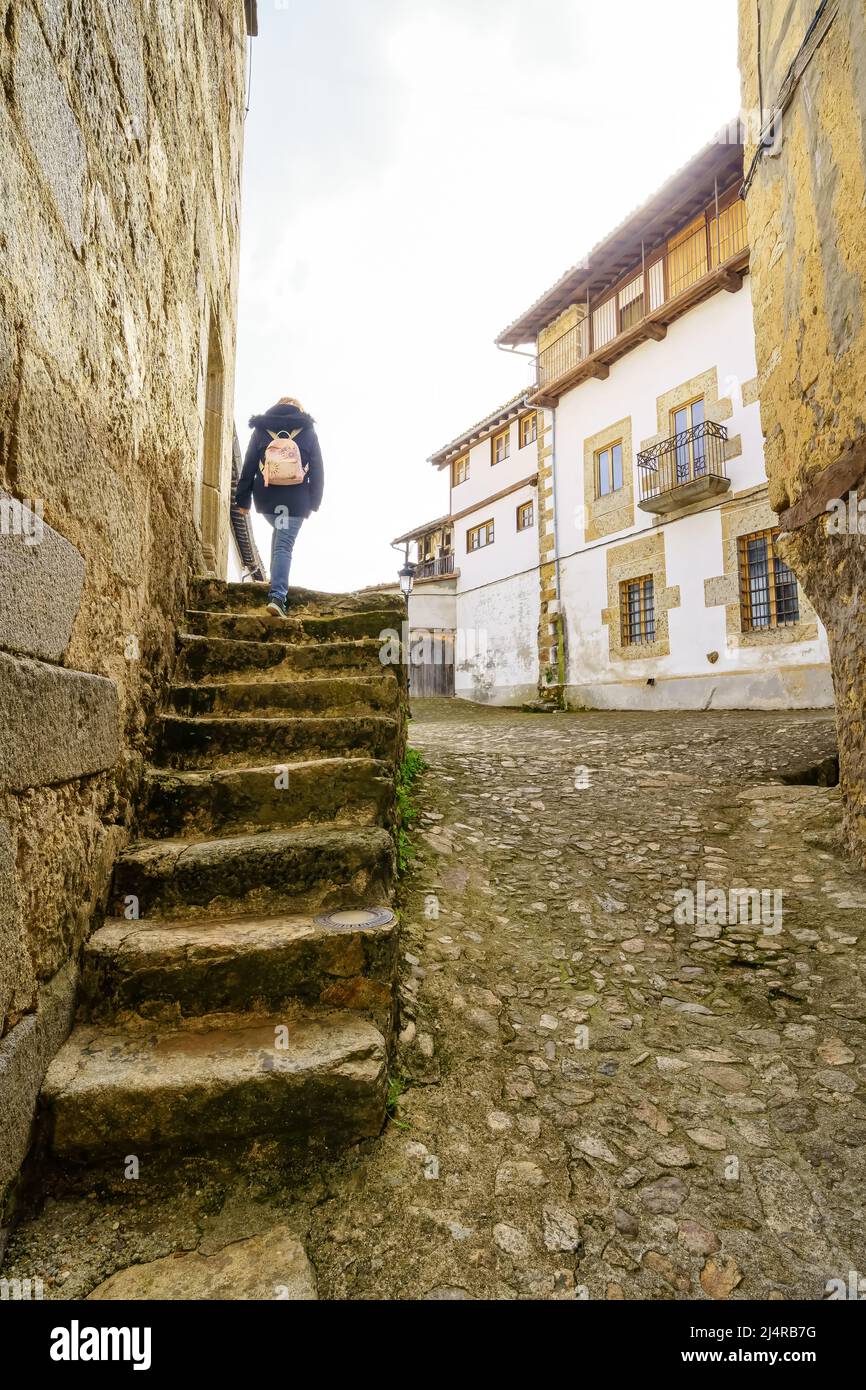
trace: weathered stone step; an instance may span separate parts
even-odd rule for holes
[[[332,614],[388,610],[406,619],[405,607],[399,595],[379,591],[365,592],[331,593],[290,586],[287,598],[287,608],[293,614]],[[268,583],[235,583],[201,576],[194,579],[190,587],[189,607],[199,610],[211,610],[220,612],[265,610],[269,591]]]
[[[198,611],[188,610],[185,617],[185,630],[193,634],[248,641],[269,642],[278,641],[295,643],[374,638],[383,642],[394,633],[400,634],[400,614],[378,610],[281,618],[262,613]]]
[[[195,1250],[174,1253],[117,1270],[87,1295],[87,1301],[205,1302],[218,1301],[270,1302],[278,1295],[282,1301],[315,1301],[318,1297],[315,1273],[300,1239],[280,1220],[263,1234],[238,1238],[234,1232],[217,1237],[206,1253]]]
[[[179,660],[176,675],[177,681],[229,681],[234,678],[252,681],[259,672],[269,681],[318,678],[327,673],[350,673],[402,682],[406,679],[400,664],[381,662],[382,644],[374,639],[320,643],[254,642],[181,633],[178,637]]]
[[[85,948],[82,975],[82,998],[87,1017],[105,1019],[117,1012],[133,1010],[154,1018],[170,1006],[178,1006],[183,1017],[228,1011],[274,1010],[289,1001],[368,1012],[386,1035],[390,1030],[396,943],[396,919],[389,909],[328,914],[333,920],[327,923],[305,914],[266,918],[246,917],[171,922],[110,920],[90,937]]]
[[[250,760],[274,759],[281,763],[318,756],[346,755],[396,759],[401,729],[398,719],[382,715],[309,717],[255,717],[244,715],[229,717],[210,716],[189,718],[175,715],[162,715],[157,719],[158,739],[155,763],[179,769],[249,765]]]
[[[146,774],[147,806],[141,829],[153,837],[230,834],[269,828],[340,821],[346,824],[383,825],[389,821],[393,799],[393,765],[386,761],[363,757],[322,759],[256,767],[205,771],[173,771],[150,768]]]
[[[58,1157],[82,1161],[119,1157],[157,1147],[198,1152],[260,1136],[280,1137],[302,1146],[312,1139],[328,1146],[349,1144],[378,1133],[384,1118],[387,1050],[379,1029],[358,1014],[338,1012],[296,1016],[283,1014],[211,1016],[191,1026],[146,1025],[125,1030],[87,1025],[77,1027],[50,1065],[41,1093],[49,1116],[52,1148]]]
[[[397,682],[362,676],[350,677],[336,676],[326,679],[245,682],[241,681],[173,686],[169,693],[170,704],[175,713],[191,716],[241,714],[271,715],[289,711],[307,714],[339,713],[343,715],[397,712],[400,692]]]
[[[131,846],[115,861],[114,892],[118,915],[126,916],[127,899],[136,898],[139,918],[157,915],[173,919],[240,913],[310,912],[327,908],[361,907],[372,901],[386,902],[393,873],[393,843],[389,832],[382,828],[302,828],[198,841],[175,839],[144,841]]]

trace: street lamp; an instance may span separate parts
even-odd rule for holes
[[[400,588],[403,595],[408,601],[413,588],[416,565],[409,560],[408,556],[398,573]]]

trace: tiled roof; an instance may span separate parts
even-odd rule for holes
[[[435,520],[414,528],[410,531],[394,539],[391,544],[395,546],[417,538],[434,530],[438,529],[450,521],[450,513]]]
[[[454,454],[491,431],[496,425],[519,412],[524,403],[529,392],[529,388],[524,388],[499,407],[451,441],[431,454],[428,461],[440,467]]]
[[[678,170],[648,199],[635,209],[497,337],[497,344],[516,345],[533,341],[540,329],[550,322],[580,295],[598,293],[614,282],[640,258],[642,238],[649,236],[660,241],[685,221],[691,204],[706,205],[707,197],[712,195],[713,181],[718,176],[722,187],[729,186],[734,177],[742,178],[743,152],[739,120],[733,120]]]

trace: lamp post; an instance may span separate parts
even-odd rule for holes
[[[410,635],[408,617],[408,602],[414,586],[414,578],[417,566],[409,558],[409,546],[407,542],[405,551],[404,562],[398,573],[400,589],[407,603],[407,619],[403,629],[404,636],[401,645],[402,654],[406,667],[407,693],[411,687],[409,651]]]
[[[415,564],[409,560],[408,555],[398,574],[401,591],[407,602],[413,590],[415,573],[417,568]]]

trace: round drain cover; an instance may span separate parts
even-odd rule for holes
[[[395,921],[395,914],[387,908],[376,908],[374,909],[348,909],[318,914],[314,919],[315,924],[332,930],[355,931],[387,925]]]

